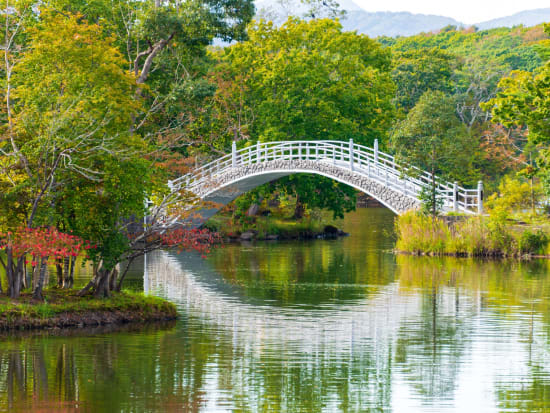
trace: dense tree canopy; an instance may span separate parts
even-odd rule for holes
[[[459,120],[456,113],[454,99],[439,91],[427,91],[419,100],[416,106],[408,113],[407,117],[396,126],[391,137],[391,145],[398,158],[406,164],[414,165],[430,173],[432,181],[430,202],[432,213],[436,214],[436,199],[437,175],[446,179],[457,180],[464,177],[465,172],[472,168],[468,161],[470,140],[467,128]]]
[[[394,115],[394,111],[391,100],[394,90],[390,75],[390,54],[368,37],[354,33],[342,31],[342,26],[336,21],[325,19],[305,21],[290,17],[280,28],[269,22],[258,21],[249,28],[249,39],[225,50],[218,70],[233,81],[229,87],[234,91],[225,97],[236,99],[231,107],[240,107],[239,115],[245,114],[247,123],[237,136],[252,141],[303,140],[348,140],[352,137],[357,143],[371,144],[375,138],[383,139]],[[338,216],[354,207],[355,197],[352,189],[323,178],[306,176],[281,179],[278,184],[279,188],[297,198],[295,216],[300,218],[304,202],[309,207],[329,208]]]
[[[344,32],[338,21],[319,17],[339,15],[336,2],[306,1],[307,18],[292,17],[280,25],[262,20],[249,24],[255,11],[252,0],[92,0],[49,0],[41,2],[15,0],[0,14],[2,54],[0,69],[0,231],[47,228],[87,240],[98,247],[89,252],[97,271],[91,286],[100,294],[108,294],[120,263],[159,247],[192,241],[204,248],[203,239],[182,234],[165,235],[160,211],[183,211],[196,200],[189,194],[172,192],[165,182],[230,149],[232,140],[243,146],[274,140],[339,140],[371,145],[375,138],[405,161],[437,174],[472,185],[480,176],[492,180],[493,189],[504,174],[523,170],[522,180],[548,174],[546,147],[549,139],[550,40],[541,27],[487,30],[446,28],[439,32],[403,38],[374,40],[353,32]],[[330,209],[338,217],[355,206],[355,190],[324,178],[306,175],[283,178],[246,199],[254,201],[274,192],[295,201],[294,218],[301,218],[308,208]],[[23,274],[25,257],[11,257],[11,273]],[[10,279],[12,292],[24,285],[23,279]],[[209,47],[217,39],[227,42],[224,48]],[[143,229],[141,223],[146,214],[153,217]],[[137,235],[128,228],[139,221]]]
[[[269,23],[260,21],[250,28],[248,41],[234,45],[225,52],[224,60],[231,75],[239,74],[239,79],[246,93],[247,104],[251,107],[255,118],[250,130],[253,138],[265,141],[288,139],[294,140],[305,139],[313,140],[324,139],[346,140],[353,138],[359,143],[372,143],[374,138],[384,136],[393,116],[391,101],[393,87],[389,73],[391,56],[374,41],[365,36],[343,31],[341,25],[333,20],[313,20],[308,22],[290,18],[285,24],[278,28]]]
[[[91,285],[98,294],[106,295],[116,282],[118,263],[164,245],[169,238],[171,245],[190,243],[194,237],[179,233],[171,237],[159,237],[155,231],[164,231],[160,211],[185,210],[177,204],[186,202],[187,197],[171,192],[166,183],[165,157],[172,157],[174,144],[182,145],[181,134],[177,134],[177,111],[169,110],[175,91],[187,81],[195,81],[187,64],[203,58],[208,44],[216,37],[227,40],[244,38],[246,26],[253,12],[252,2],[227,0],[203,2],[141,1],[118,2],[116,6],[109,1],[71,2],[53,0],[38,5],[23,1],[13,3],[9,13],[2,13],[4,59],[1,67],[3,104],[1,114],[6,121],[2,125],[0,145],[0,190],[0,230],[45,227],[69,231],[93,242],[97,247],[89,256],[95,263],[96,275]],[[10,294],[18,294],[20,284],[24,286],[24,255],[13,257],[13,250],[6,245],[10,260],[6,267],[7,274],[12,274]],[[151,223],[138,234],[128,232],[133,220],[142,221],[144,214],[152,214]],[[145,197],[153,200],[153,210],[144,205]]]

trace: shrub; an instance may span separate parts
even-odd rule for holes
[[[528,182],[523,182],[518,179],[514,179],[510,177],[504,177],[504,178],[499,185],[498,192],[491,195],[487,200],[486,205],[489,210],[498,209],[502,209],[508,211],[518,211],[531,208],[533,202],[538,203],[542,195],[542,186],[538,183],[531,188],[531,184]]]
[[[522,254],[544,254],[548,243],[548,237],[543,231],[539,229],[534,233],[528,230],[524,231],[519,238],[518,242],[518,246],[519,250]]]

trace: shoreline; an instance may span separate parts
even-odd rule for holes
[[[286,233],[284,232],[277,234],[274,233],[270,234],[261,234],[256,230],[248,230],[231,236],[224,233],[224,241],[232,243],[239,242],[262,241],[289,241],[293,240],[302,241],[321,239],[336,239],[351,235],[342,230],[332,226],[326,225],[323,231],[318,231],[306,230],[298,232],[290,232]],[[331,229],[327,230],[328,226]]]
[[[448,252],[436,252],[414,251],[415,252],[393,249],[392,252],[397,255],[405,255],[423,257],[441,257],[464,258],[473,258],[493,260],[500,260],[511,259],[520,260],[543,259],[550,259],[550,255],[532,254],[527,253],[522,255],[513,255],[501,253],[481,254],[456,253]]]
[[[35,302],[27,292],[17,300],[2,297],[0,301],[0,333],[17,331],[44,330],[75,329],[103,326],[121,326],[130,324],[135,325],[176,320],[178,316],[176,307],[173,303],[158,297],[126,292],[118,293],[107,299],[96,299],[92,297],[77,297],[77,290],[64,290],[50,289],[45,291],[46,302]]]

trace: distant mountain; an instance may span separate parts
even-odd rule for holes
[[[424,32],[428,32],[438,30],[448,25],[463,26],[460,22],[448,17],[433,15],[415,14],[408,12],[368,12],[361,10],[353,10],[347,12],[346,18],[341,22],[345,30],[350,31],[356,30],[357,32],[369,35],[370,37],[387,36],[393,37],[398,36],[409,36]]]
[[[372,37],[385,36],[409,36],[424,32],[436,31],[446,26],[451,25],[459,27],[470,27],[450,17],[435,15],[415,14],[408,12],[367,12],[351,0],[339,0],[341,8],[347,11],[346,17],[341,21],[345,30],[367,34]],[[288,15],[302,15],[307,8],[298,0],[257,0],[256,4],[259,16],[273,21],[277,24],[283,23]],[[550,21],[550,8],[523,11],[510,16],[495,19],[478,23],[474,25],[482,30],[498,27],[512,27],[522,24],[527,27]]]
[[[480,30],[483,30],[500,27],[513,27],[521,24],[527,27],[534,26],[546,22],[550,22],[550,8],[544,8],[538,9],[524,11],[505,17],[495,19],[475,24]]]

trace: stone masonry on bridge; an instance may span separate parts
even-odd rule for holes
[[[398,192],[360,173],[347,170],[341,167],[332,165],[328,162],[305,160],[276,160],[233,167],[218,176],[214,176],[197,195],[206,195],[206,199],[217,194],[218,190],[223,190],[229,197],[233,198],[241,194],[240,189],[230,184],[260,174],[275,173],[279,176],[289,175],[297,172],[316,173],[329,177],[354,187],[374,197],[398,214],[411,209],[418,209],[421,203],[416,198]]]
[[[351,139],[349,142],[337,141],[289,141],[260,143],[238,150],[234,142],[232,152],[224,157],[217,159],[170,183],[171,189],[184,189],[195,194],[209,206],[200,208],[197,214],[202,217],[192,224],[199,225],[236,197],[265,183],[296,173],[309,173],[322,175],[351,186],[375,198],[397,214],[401,214],[409,210],[420,208],[422,191],[430,190],[433,178],[426,172],[410,166],[406,168],[399,164],[394,157],[378,150],[378,144],[376,140],[373,148],[356,144]],[[477,189],[466,189],[435,176],[437,197],[442,201],[443,212],[482,213],[483,188],[480,181]]]

